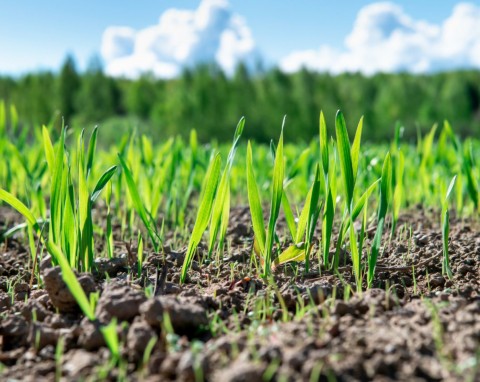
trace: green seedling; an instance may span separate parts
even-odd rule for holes
[[[117,332],[117,318],[113,318],[109,324],[100,328],[100,330],[110,351],[112,358],[112,363],[115,364],[120,360],[120,343]]]
[[[310,263],[310,256],[315,229],[321,209],[319,205],[320,189],[320,169],[317,165],[314,181],[308,194],[303,208],[298,220],[297,226],[291,223],[293,226],[291,232],[295,233],[294,240],[294,244],[288,247],[275,261],[275,266],[292,261],[301,261],[305,260],[305,272],[309,273]],[[285,194],[283,196],[283,204],[287,211],[286,215],[293,215]]]
[[[443,275],[447,275],[450,279],[454,276],[450,267],[449,254],[448,241],[449,243],[449,231],[450,227],[449,218],[449,201],[456,182],[456,176],[454,176],[451,181],[447,190],[445,198],[442,203],[442,216],[441,220],[442,230],[442,246],[443,250],[442,273]]]
[[[219,252],[222,252],[228,223],[230,207],[230,175],[237,147],[244,128],[245,120],[243,117],[238,124],[234,136],[233,143],[228,156],[226,165],[222,174],[212,209],[212,214],[210,222],[210,232],[208,250],[208,259],[210,259],[213,252],[218,234],[219,236]]]
[[[72,269],[68,260],[61,250],[52,242],[50,240],[46,240],[42,237],[40,227],[36,224],[36,219],[29,209],[19,200],[9,193],[4,190],[0,189],[0,200],[4,201],[15,209],[32,225],[52,257],[59,265],[62,271],[62,277],[84,314],[92,321],[95,319],[95,313],[83,289],[77,279]]]
[[[196,249],[199,244],[211,218],[212,209],[214,204],[215,196],[220,176],[221,159],[218,153],[212,160],[207,171],[201,194],[199,200],[199,205],[196,219],[190,238],[182,268],[180,280],[183,284],[186,280],[188,271],[191,265]]]
[[[155,251],[158,252],[162,243],[162,239],[157,230],[156,224],[154,218],[150,215],[142,202],[137,186],[132,173],[129,168],[124,158],[118,153],[118,157],[124,173],[127,185],[128,190],[133,203],[134,208],[142,221],[147,231],[150,238]]]
[[[391,165],[390,154],[387,152],[382,169],[382,174],[380,186],[380,201],[378,209],[377,223],[377,227],[371,248],[368,259],[368,270],[367,279],[368,287],[371,288],[375,274],[375,270],[381,246],[381,242],[385,223],[385,219],[390,201],[392,169]]]
[[[246,168],[247,174],[247,185],[248,197],[254,234],[254,250],[259,257],[263,266],[263,276],[269,275],[271,271],[272,263],[274,259],[273,252],[273,246],[275,235],[275,229],[281,204],[283,192],[284,172],[283,143],[283,126],[282,130],[275,154],[272,184],[270,212],[267,228],[264,225],[262,206],[260,200],[260,196],[253,168],[253,155],[251,143],[248,143],[247,154],[247,164]]]

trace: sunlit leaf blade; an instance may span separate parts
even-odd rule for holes
[[[28,222],[30,224],[34,227],[37,232],[39,229],[37,222],[37,220],[28,207],[22,202],[10,193],[0,188],[0,199],[8,204],[20,213]]]
[[[272,269],[277,266],[289,262],[295,261],[299,262],[305,260],[305,246],[303,242],[298,244],[289,246],[286,250],[281,253],[272,265]]]
[[[159,238],[156,234],[154,224],[147,213],[142,201],[132,174],[127,164],[123,158],[119,153],[118,156],[125,176],[125,179],[127,183],[127,187],[135,209],[140,217],[146,228],[148,232],[153,245],[156,251],[158,249],[158,244]]]
[[[103,189],[110,180],[115,173],[116,173],[117,167],[118,166],[114,165],[104,172],[97,182],[92,193],[90,197],[91,203],[95,202],[98,197],[101,193]]]
[[[322,165],[323,172],[325,177],[327,177],[329,172],[329,161],[328,140],[327,129],[323,111],[321,111],[319,121],[319,132],[320,150]]]
[[[202,236],[206,229],[211,216],[215,194],[219,180],[220,175],[221,159],[218,153],[211,162],[207,171],[205,178],[202,196],[199,202],[198,211],[187,249],[187,252],[183,263],[181,275],[181,283],[185,282],[195,251],[202,238]]]
[[[210,233],[208,253],[209,257],[210,257],[215,244],[222,220],[222,216],[225,215],[225,202],[228,197],[229,199],[229,188],[231,168],[232,167],[238,143],[244,128],[245,120],[243,116],[237,125],[232,145],[227,159],[227,163],[223,171],[217,193],[217,195],[214,201],[210,226]],[[224,243],[220,242],[221,246]]]
[[[341,111],[338,111],[336,117],[336,132],[338,148],[342,177],[343,178],[348,208],[351,209],[352,199],[353,201],[354,181],[355,183],[354,177],[351,154],[349,139],[344,117]]]
[[[390,200],[391,194],[392,172],[391,160],[390,153],[387,153],[384,162],[382,169],[382,175],[380,185],[380,197],[379,220],[380,220],[385,218]]]
[[[423,165],[423,167],[427,165],[427,163],[431,157],[431,153],[435,135],[437,128],[437,124],[435,124],[427,135],[424,139],[422,143],[423,147],[422,146],[422,151],[421,153],[422,157],[421,168]]]
[[[311,188],[308,193],[302,210],[301,212],[298,220],[297,231],[295,238],[295,243],[298,243],[304,240],[305,230],[306,230],[309,217],[309,213],[312,197],[312,188]]]
[[[265,272],[269,272],[272,259],[273,242],[275,234],[276,221],[277,221],[280,209],[282,196],[283,192],[284,172],[283,140],[283,139],[283,126],[275,156],[273,174],[273,184],[272,191],[271,206],[265,242]]]
[[[119,340],[117,332],[117,319],[113,318],[108,325],[100,327],[100,330],[103,336],[112,356],[114,360],[118,360],[120,356],[120,350],[119,352],[120,347]]]
[[[400,213],[400,209],[403,201],[404,190],[403,181],[405,161],[404,154],[399,150],[397,160],[398,162],[396,168],[396,183],[393,198],[393,216],[395,223],[398,218]]]
[[[151,141],[146,135],[142,135],[141,138],[141,145],[142,157],[144,162],[147,166],[151,166],[153,163],[154,158],[154,154],[152,145]]]
[[[351,150],[352,164],[354,180],[356,179],[358,171],[359,158],[360,152],[361,138],[363,127],[363,116],[362,116],[358,124],[354,140],[352,146]]]
[[[258,244],[259,252],[263,254],[265,246],[266,235],[265,231],[262,208],[260,200],[260,196],[253,168],[252,150],[251,143],[248,141],[247,154],[247,191],[252,222],[254,234]]]
[[[361,289],[361,281],[360,283],[361,277],[361,254],[359,251],[357,244],[357,236],[355,230],[354,223],[353,225],[353,220],[350,220],[350,249],[352,262],[353,266],[353,270],[357,284],[357,290]]]
[[[329,269],[329,252],[330,244],[333,228],[333,222],[334,218],[335,210],[332,193],[330,189],[328,190],[327,199],[324,208],[322,227],[322,243],[323,257],[324,265]]]
[[[367,282],[369,287],[371,287],[374,278],[377,261],[381,246],[381,242],[385,220],[390,200],[392,177],[392,170],[390,153],[387,153],[382,168],[382,176],[380,186],[380,202],[378,210],[378,218],[377,229],[372,244],[368,261],[368,269]]]
[[[44,147],[45,155],[48,166],[51,175],[53,173],[55,164],[55,156],[53,147],[47,127],[43,124],[42,129],[43,143]]]
[[[450,279],[454,276],[450,267],[449,256],[449,250],[448,246],[450,225],[449,222],[449,211],[447,206],[442,215],[442,247],[443,251],[442,272],[443,274],[448,276]]]
[[[446,193],[445,202],[448,203],[448,202],[451,198],[451,195],[454,188],[457,177],[457,175],[455,175],[452,179],[449,185]]]
[[[367,189],[356,202],[352,212],[352,220],[354,221],[358,217],[365,205],[374,190],[379,183],[381,179],[382,178],[379,178],[373,183]]]
[[[5,133],[6,127],[6,111],[5,102],[4,100],[0,100],[0,136],[1,136]]]
[[[290,203],[287,196],[285,192],[284,192],[282,196],[282,205],[285,217],[292,239],[295,239],[297,230],[296,226],[295,219]]]
[[[228,227],[229,222],[230,210],[230,198],[231,200],[230,191],[230,184],[228,184],[227,191],[225,198],[222,214],[221,221],[220,232],[219,247],[222,248],[224,243]]]
[[[377,229],[373,240],[371,249],[370,254],[368,260],[368,270],[367,279],[368,287],[370,288],[373,282],[378,257],[381,246],[381,241],[383,233],[384,219],[380,219],[378,222]]]
[[[89,142],[87,153],[86,172],[86,176],[88,177],[91,171],[94,162],[94,158],[96,146],[98,132],[98,128],[96,125],[91,135]]]

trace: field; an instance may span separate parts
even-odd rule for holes
[[[0,102],[0,380],[56,380],[307,381],[422,380],[475,381],[480,379],[480,248],[478,139],[461,140],[447,121],[410,143],[402,139],[402,126],[397,124],[389,144],[362,143],[363,120],[347,129],[342,111],[331,122],[320,115],[317,138],[306,144],[284,142],[283,131],[296,128],[284,119],[269,147],[241,138],[249,126],[243,118],[231,130],[232,144],[199,144],[195,130],[187,141],[175,136],[161,143],[132,131],[118,137],[116,146],[102,146],[102,128],[79,131],[45,126],[30,130],[20,129],[16,111]]]

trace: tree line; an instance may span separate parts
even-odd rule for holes
[[[167,80],[145,75],[135,80],[108,77],[104,72],[98,59],[92,61],[86,71],[78,72],[73,57],[67,57],[59,72],[39,72],[27,74],[20,77],[0,76],[0,99],[16,107],[23,127],[31,128],[53,121],[60,124],[62,118],[70,126],[86,127],[99,124],[102,131],[102,140],[116,139],[120,128],[127,130],[134,127],[159,139],[176,134],[187,136],[190,129],[195,128],[201,141],[215,140],[222,141],[230,140],[236,124],[242,115],[248,120],[245,134],[248,138],[266,142],[278,135],[283,116],[287,115],[285,137],[289,142],[309,140],[318,133],[318,119],[320,110],[324,110],[329,128],[333,129],[334,114],[338,108],[344,111],[349,129],[354,130],[360,117],[365,116],[364,140],[379,141],[391,138],[396,121],[403,123],[406,139],[415,139],[419,131],[424,131],[448,118],[458,134],[465,136],[480,133],[480,71],[469,70],[420,75],[404,73],[367,76],[355,73],[333,75],[302,70],[293,74],[286,74],[275,68],[250,72],[244,65],[239,65],[234,75],[229,78],[215,65],[204,65],[185,70],[178,78]]]

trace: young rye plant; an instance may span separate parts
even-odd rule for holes
[[[216,154],[210,162],[203,184],[201,193],[199,199],[199,205],[196,220],[191,234],[182,268],[180,280],[182,284],[185,282],[195,253],[204,233],[208,226],[210,227],[210,233],[208,249],[208,257],[210,258],[217,240],[217,237],[220,232],[218,247],[219,251],[222,250],[228,224],[230,205],[230,173],[238,143],[244,128],[245,119],[241,118],[236,128],[233,141],[222,176],[220,179],[221,163],[221,159],[220,154]]]
[[[247,178],[247,187],[248,197],[254,234],[254,250],[259,257],[263,266],[263,276],[267,276],[271,273],[272,263],[274,259],[273,248],[275,233],[275,229],[280,209],[283,193],[284,171],[283,142],[283,125],[282,130],[277,147],[275,155],[272,184],[270,211],[267,228],[264,227],[263,213],[260,196],[253,168],[253,156],[251,143],[249,141],[247,149],[247,162],[246,166]]]
[[[442,202],[441,224],[442,226],[442,242],[443,254],[442,269],[442,273],[452,279],[453,275],[450,267],[449,256],[448,241],[449,243],[449,231],[450,227],[449,218],[449,201],[456,182],[456,176],[454,176],[451,181],[447,190],[446,195]]]
[[[48,234],[48,239],[43,236],[43,230],[31,209],[13,195],[5,190],[0,189],[0,201],[4,201],[19,212],[26,220],[52,257],[52,263],[60,265],[62,272],[62,277],[84,314],[91,320],[95,319],[94,309],[74,274],[73,269],[91,271],[94,261],[94,253],[92,212],[94,204],[103,189],[117,170],[115,165],[111,167],[101,175],[90,193],[88,189],[88,181],[93,166],[96,141],[97,129],[93,131],[88,147],[86,160],[84,155],[83,132],[78,136],[76,157],[77,177],[75,184],[71,163],[71,157],[66,150],[65,145],[66,129],[62,129],[60,140],[55,150],[48,132],[44,127],[43,138],[46,158],[51,178],[50,216]]]

